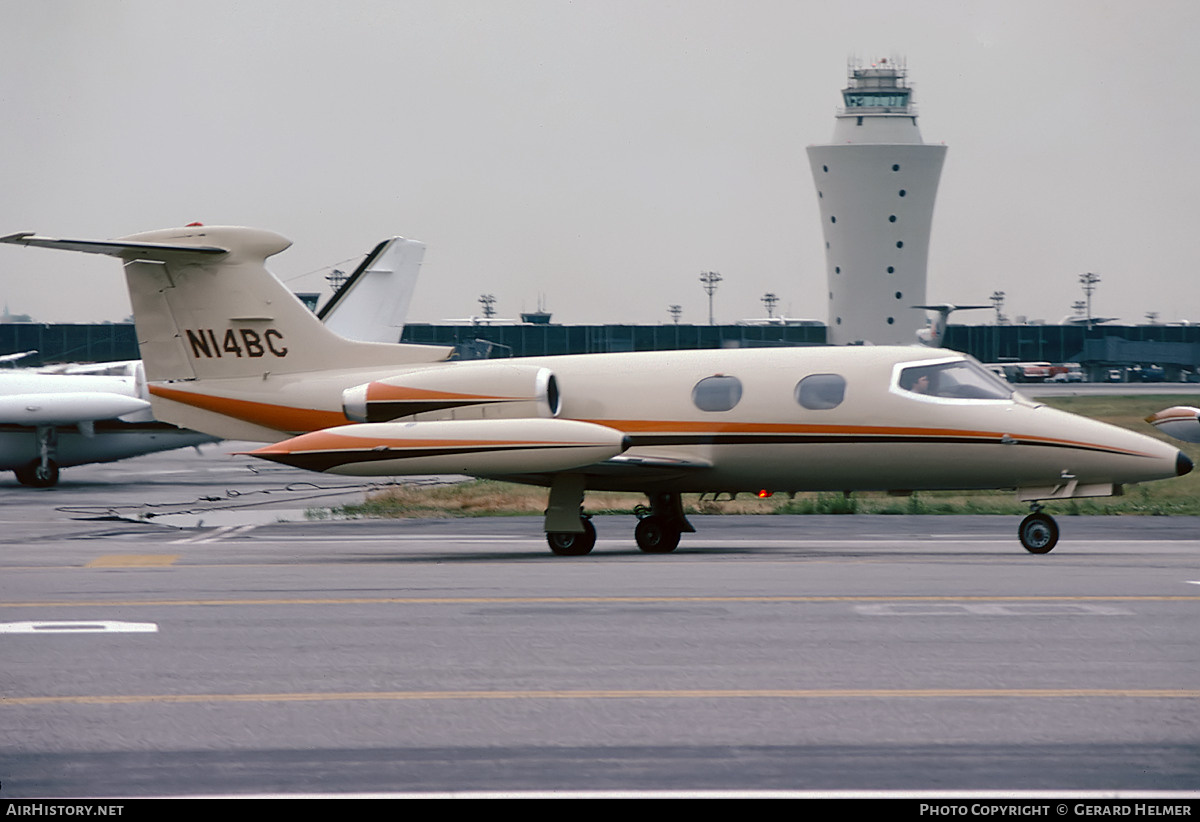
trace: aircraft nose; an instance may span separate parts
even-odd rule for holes
[[[1182,476],[1191,472],[1194,466],[1193,461],[1186,455],[1181,450],[1178,454],[1176,462],[1176,470],[1177,476]]]

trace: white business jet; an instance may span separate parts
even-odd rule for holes
[[[270,231],[240,227],[189,227],[156,231],[110,241],[63,240],[23,233],[0,238],[3,242],[110,255],[123,260],[155,414],[160,419],[220,437],[271,442],[253,455],[312,470],[351,475],[458,473],[541,485],[550,488],[544,528],[554,554],[586,555],[595,545],[596,531],[580,507],[588,488],[645,492],[649,502],[633,535],[641,550],[668,553],[692,527],[684,515],[680,494],[880,490],[901,494],[930,489],[1012,489],[1035,509],[1017,529],[1024,548],[1037,554],[1052,550],[1059,536],[1056,522],[1041,510],[1042,501],[1110,495],[1126,485],[1181,475],[1193,469],[1187,455],[1155,439],[1028,401],[969,357],[951,351],[906,347],[821,347],[616,353],[448,363],[449,348],[348,341],[327,330],[265,267],[265,260],[289,247],[290,241]]]

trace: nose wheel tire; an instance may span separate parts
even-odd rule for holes
[[[658,516],[649,516],[639,521],[635,529],[635,540],[640,550],[645,553],[659,554],[673,552],[678,545],[681,536],[680,531],[665,525]]]
[[[564,556],[581,556],[589,554],[595,545],[596,537],[596,531],[590,520],[582,519],[582,525],[584,530],[580,532],[550,532],[546,534],[547,542],[551,550],[555,555]]]
[[[1028,515],[1020,524],[1018,534],[1021,544],[1028,552],[1036,554],[1044,554],[1050,552],[1056,545],[1059,535],[1059,531],[1056,521],[1050,516],[1040,512]]]

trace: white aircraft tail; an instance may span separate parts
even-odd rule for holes
[[[1,242],[109,255],[122,258],[155,418],[224,438],[273,441],[292,433],[348,423],[337,401],[342,391],[305,390],[305,382],[325,386],[327,380],[356,379],[356,373],[396,370],[444,361],[453,353],[451,348],[353,341],[334,334],[265,267],[265,259],[287,248],[291,242],[274,232],[242,227],[191,226],[150,232],[110,241],[63,240],[20,233],[0,238]]]
[[[357,340],[396,343],[403,330],[425,251],[423,243],[399,237],[379,243],[317,314],[325,326],[339,335]]]
[[[935,304],[937,305],[915,305],[910,307],[914,308],[937,312],[937,316],[929,321],[927,327],[916,332],[917,339],[924,345],[936,348],[942,347],[950,314],[959,310],[970,310],[988,308],[993,306],[974,305]]]
[[[361,366],[412,364],[444,360],[450,349],[346,340],[331,331],[265,268],[265,259],[291,246],[290,241],[273,232],[254,228],[199,225],[148,232],[110,241],[75,241],[20,234],[0,238],[2,242],[110,255],[123,259],[147,379],[151,382],[218,379],[310,372],[344,367],[348,361]]]

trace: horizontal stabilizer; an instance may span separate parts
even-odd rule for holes
[[[228,249],[212,246],[198,246],[194,245],[113,241],[71,240],[37,236],[31,232],[25,232],[0,237],[0,242],[29,246],[112,256],[127,259],[140,259],[164,261],[182,256],[214,256],[228,253]]]

